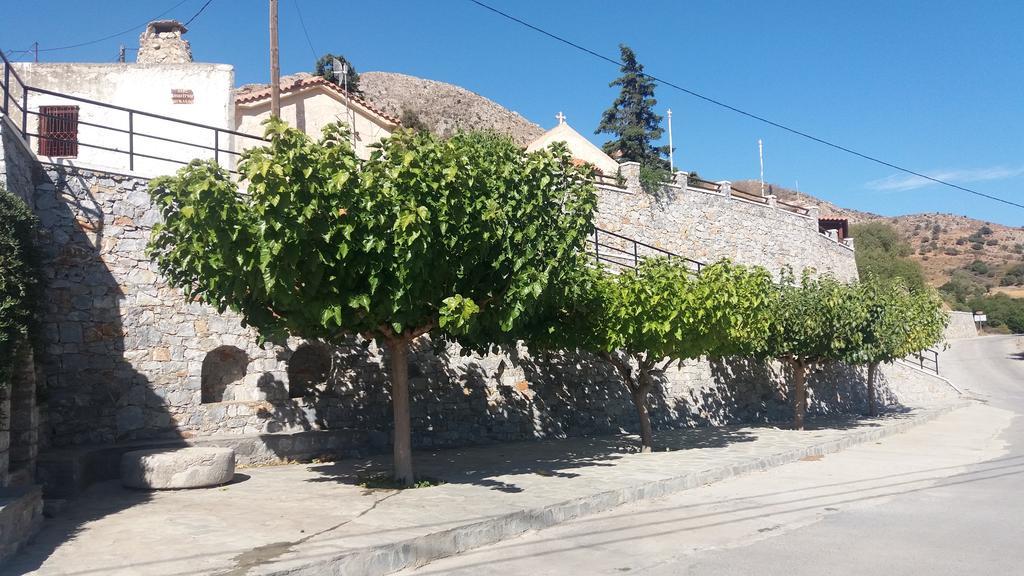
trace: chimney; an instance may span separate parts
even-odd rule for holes
[[[189,63],[193,61],[189,42],[181,37],[188,31],[181,22],[174,20],[158,20],[149,23],[140,37],[139,44],[139,49],[136,62],[142,64],[172,64]]]

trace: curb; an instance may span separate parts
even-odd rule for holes
[[[809,456],[820,456],[903,432],[970,404],[966,399],[945,405],[923,409],[905,420],[873,428],[858,430],[843,437],[756,458],[743,463],[721,466],[679,476],[589,495],[549,505],[496,516],[450,529],[384,545],[354,550],[329,559],[294,568],[255,572],[263,576],[319,576],[323,575],[368,576],[383,576],[403,569],[421,566],[431,561],[455,555],[468,550],[516,537],[528,531],[542,529],[575,519],[609,510],[622,505],[657,498],[737,476],[788,464]]]

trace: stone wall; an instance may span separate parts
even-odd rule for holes
[[[30,201],[38,171],[38,162],[18,135],[10,117],[0,114],[0,185],[20,196],[23,200]]]
[[[944,340],[950,340],[975,337],[978,335],[977,326],[974,321],[972,312],[951,311],[949,314],[949,323],[944,332]]]
[[[294,340],[258,347],[254,331],[241,327],[238,316],[185,300],[180,291],[167,286],[144,250],[157,215],[146,190],[146,179],[45,163],[29,195],[43,226],[47,301],[43,322],[44,347],[36,351],[40,382],[47,397],[45,434],[54,447],[149,439],[260,437],[283,456],[307,454],[317,444],[302,431],[327,431],[328,446],[355,453],[388,449],[392,411],[382,353],[373,343],[355,340],[334,348]],[[410,361],[414,439],[416,446],[452,446],[472,443],[604,433],[635,429],[636,416],[628,394],[616,374],[597,358],[575,354],[532,355],[522,348],[505,354],[462,356],[458,347],[435,344],[424,338],[417,342]],[[699,360],[666,370],[652,399],[654,424],[661,428],[789,419],[787,375],[781,366],[748,362]],[[834,365],[811,378],[811,412],[830,415],[864,409],[863,371]],[[773,225],[761,243],[751,235],[751,256],[734,247],[736,260],[768,264],[761,247],[783,223]],[[884,386],[881,397],[890,406],[899,402],[900,396]],[[830,242],[826,237],[806,235],[815,241]]]
[[[744,264],[763,266],[776,275],[787,264],[798,274],[805,268],[830,273],[842,280],[855,280],[857,273],[852,243],[839,242],[819,232],[816,212],[813,208],[807,216],[783,209],[772,197],[764,204],[750,202],[737,196],[685,186],[688,174],[679,172],[673,185],[664,187],[660,195],[647,194],[640,189],[637,163],[621,165],[626,187],[600,186],[597,226],[701,262],[709,263],[725,257]]]

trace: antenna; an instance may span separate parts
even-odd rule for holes
[[[669,151],[670,171],[673,175],[675,174],[674,165],[674,151],[673,142],[672,119],[672,111],[669,107],[667,110],[668,131],[669,139]]]
[[[354,115],[349,107],[349,93],[347,85],[348,67],[347,61],[342,61],[337,58],[333,58],[332,63],[332,72],[336,80],[340,80],[344,90],[344,101],[346,121],[349,125],[350,133],[353,148],[354,150],[356,145],[355,132],[355,122]]]
[[[764,171],[763,148],[763,143],[761,139],[758,139],[759,154],[760,164],[760,185],[761,195],[763,198],[765,189],[764,178]]]

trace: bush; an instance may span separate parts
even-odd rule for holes
[[[985,242],[986,245],[993,246],[998,245],[999,243],[997,239],[990,239]]]
[[[946,248],[944,252],[946,255],[955,256],[960,254],[960,251],[955,248],[951,247],[947,248]]]
[[[658,165],[647,164],[641,166],[639,176],[641,187],[646,193],[653,195],[658,195],[665,184],[671,181],[671,173],[665,168]]]
[[[11,359],[17,342],[27,335],[34,313],[34,303],[38,300],[35,295],[38,282],[34,262],[32,239],[36,223],[36,219],[22,200],[0,187],[0,388],[5,387],[8,379]]]
[[[978,231],[981,235],[990,235],[994,232],[993,231],[989,226],[986,225],[981,227]]]
[[[984,246],[980,242],[976,242],[971,245],[971,249],[975,251],[979,251],[983,250]]]
[[[961,246],[966,244],[968,239],[964,238],[958,238],[955,242],[956,245]]]
[[[989,267],[984,261],[980,260],[975,260],[966,268],[969,270],[977,274],[987,274],[989,271]]]

